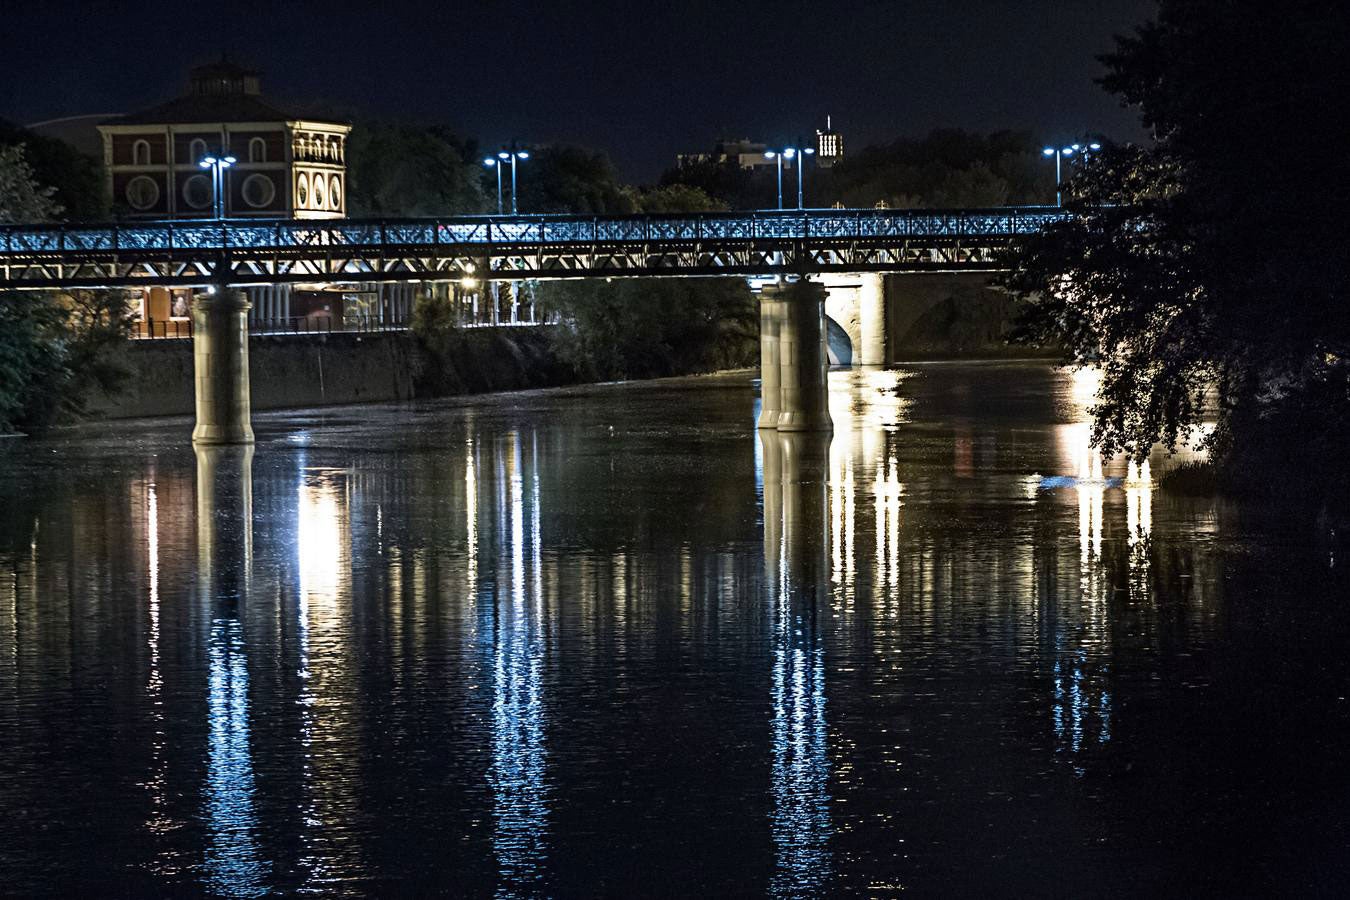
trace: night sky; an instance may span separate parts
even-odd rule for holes
[[[477,3],[141,2],[2,0],[0,117],[24,124],[63,116],[134,111],[182,93],[188,67],[229,53],[231,59],[263,71],[263,94],[279,103],[342,109],[350,116],[442,122],[492,145],[516,136],[525,141],[568,141],[606,149],[630,180],[651,180],[681,152],[706,150],[718,136],[745,136],[773,142],[811,133],[830,114],[850,149],[945,126],[971,129],[1028,128],[1047,141],[1076,136],[1090,130],[1129,140],[1141,137],[1134,115],[1091,81],[1102,69],[1094,56],[1111,47],[1111,37],[1152,16],[1154,0],[892,0],[888,2]]]

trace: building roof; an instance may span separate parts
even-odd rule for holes
[[[189,91],[185,95],[149,108],[107,120],[103,125],[146,125],[192,123],[312,121],[337,123],[332,117],[312,114],[276,106],[261,96],[259,88],[259,74],[222,59],[218,62],[191,69]]]

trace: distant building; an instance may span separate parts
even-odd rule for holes
[[[825,129],[816,131],[816,165],[821,168],[830,168],[844,156],[844,147],[842,135],[837,131],[833,130],[830,117],[828,115]]]
[[[207,155],[231,154],[237,161],[223,172],[223,215],[229,219],[289,218],[321,220],[346,217],[346,142],[352,126],[327,117],[281,109],[262,97],[258,73],[223,61],[191,69],[187,94],[149,109],[109,119],[99,125],[108,189],[117,214],[130,219],[205,219],[214,216],[212,175],[198,164]],[[251,326],[258,330],[335,330],[370,322],[399,324],[408,320],[414,288],[409,284],[343,286],[315,283],[248,287]],[[189,333],[192,289],[155,287],[142,291],[138,302],[139,332],[143,336],[182,336]]]
[[[747,139],[723,140],[716,143],[711,153],[682,154],[677,155],[677,164],[682,167],[705,162],[732,163],[743,169],[751,170],[762,167],[776,165],[775,159],[765,155],[768,148],[764,143],[753,142]]]
[[[192,69],[187,94],[146,110],[114,118],[99,125],[111,202],[128,218],[210,218],[213,214],[212,179],[197,163],[208,154],[232,154],[238,162],[224,172],[224,215],[230,218],[340,218],[346,215],[345,142],[351,126],[328,118],[281,110],[261,97],[258,73],[224,61]]]

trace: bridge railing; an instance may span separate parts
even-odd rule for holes
[[[0,226],[0,254],[34,254],[156,252],[244,249],[299,249],[330,246],[373,247],[387,246],[556,245],[765,240],[877,240],[907,238],[1009,237],[1029,234],[1068,216],[1062,209],[1051,207],[1010,207],[978,210],[801,210],[614,216],[541,215],[529,216],[476,216],[405,220],[316,220],[169,222]]]

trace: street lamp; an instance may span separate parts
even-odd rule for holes
[[[211,169],[212,175],[213,209],[216,219],[224,219],[223,175],[223,171],[238,161],[231,155],[221,155],[208,155],[199,161],[199,166],[204,169]]]
[[[1056,164],[1056,206],[1062,206],[1061,178],[1061,160],[1079,153],[1084,160],[1091,154],[1101,150],[1101,144],[1097,142],[1092,142],[1085,144],[1075,143],[1061,148],[1057,148],[1048,146],[1043,148],[1042,152],[1045,157],[1054,157]]]
[[[782,187],[782,164],[785,159],[790,161],[798,157],[797,170],[798,190],[797,195],[797,209],[803,209],[803,181],[802,172],[805,161],[805,156],[815,154],[814,148],[786,147],[780,150],[766,150],[763,156],[777,160],[777,172],[778,208],[783,210]]]
[[[517,161],[529,158],[529,152],[518,148],[514,139],[509,148],[503,148],[497,155],[500,164],[509,161],[511,166],[511,185],[512,211],[513,215],[518,212],[517,199]]]
[[[486,157],[483,161],[485,167],[495,169],[496,175],[497,197],[497,212],[499,216],[503,213],[503,203],[501,167],[498,163],[497,159],[493,157]]]
[[[497,185],[498,214],[503,214],[502,168],[509,163],[511,168],[511,186],[512,214],[518,213],[517,196],[517,176],[516,169],[517,161],[529,159],[530,155],[529,151],[517,148],[517,143],[513,140],[509,148],[505,147],[497,153],[496,157],[486,157],[483,161],[485,167],[496,169]]]

